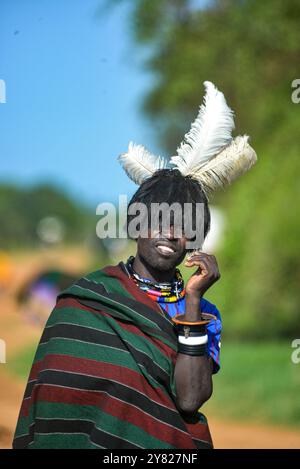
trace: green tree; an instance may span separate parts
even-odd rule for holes
[[[138,45],[151,51],[144,63],[144,67],[153,73],[153,85],[143,101],[142,110],[156,130],[160,147],[171,156],[195,115],[203,94],[202,83],[206,80],[213,81],[224,93],[236,114],[237,133],[248,133],[259,158],[257,166],[224,193],[217,194],[212,201],[222,206],[228,220],[224,247],[219,254],[220,264],[223,274],[221,282],[209,293],[222,309],[227,334],[248,338],[296,336],[300,333],[298,285],[300,281],[299,245],[300,233],[299,209],[300,189],[296,179],[300,171],[299,147],[300,141],[300,105],[293,104],[291,97],[293,80],[300,77],[299,65],[300,55],[300,4],[298,0],[268,0],[218,0],[202,3],[202,8],[197,7],[198,2],[186,0],[136,0],[132,2],[131,24],[134,37]],[[115,4],[122,0],[110,0]]]
[[[85,237],[88,229],[92,227],[92,216],[88,209],[80,206],[73,201],[59,189],[46,184],[41,185],[26,189],[7,184],[0,185],[0,215],[1,219],[0,230],[0,248],[18,247],[22,248],[35,245],[39,240],[37,230],[40,220],[48,216],[57,218],[62,224],[64,228],[64,241],[68,242],[73,241],[82,241]]]

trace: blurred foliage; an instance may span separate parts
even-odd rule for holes
[[[46,217],[50,216],[54,217],[60,221],[63,227],[64,235],[63,241],[68,242],[76,242],[84,240],[89,232],[94,232],[93,223],[95,224],[95,219],[92,214],[87,208],[79,206],[58,188],[48,185],[41,185],[29,188],[22,188],[7,184],[0,184],[0,215],[2,223],[0,225],[0,249],[35,247],[41,241],[38,236],[37,229],[39,222]]]
[[[157,133],[161,147],[171,156],[196,115],[203,94],[202,81],[211,80],[223,91],[229,104],[236,112],[236,133],[249,134],[259,159],[257,166],[224,193],[217,194],[212,201],[223,207],[228,221],[224,247],[218,256],[223,279],[208,293],[222,311],[227,335],[249,337],[300,336],[300,310],[298,287],[300,283],[299,241],[300,237],[300,223],[298,212],[300,186],[295,179],[300,172],[300,160],[298,155],[300,140],[300,106],[291,101],[292,81],[299,77],[300,43],[300,4],[298,0],[220,0],[200,2],[185,0],[107,0],[111,5],[126,1],[131,4],[131,28],[137,44],[147,48],[148,53],[144,63],[145,69],[153,73],[153,86],[145,97],[142,108],[151,126]]]
[[[8,368],[10,373],[14,374],[24,380],[27,380],[32,366],[37,347],[37,344],[33,345],[27,345],[26,347],[22,348],[20,352],[9,357]]]
[[[289,342],[274,342],[246,343],[232,342],[225,344],[223,340],[224,347],[222,351],[221,361],[222,371],[214,376],[214,394],[202,411],[208,416],[214,415],[220,418],[230,418],[240,420],[253,421],[257,423],[269,422],[274,424],[287,425],[300,427],[300,402],[298,398],[298,392],[300,384],[299,365],[292,364],[291,357],[292,350]],[[280,369],[280,380],[278,373]]]

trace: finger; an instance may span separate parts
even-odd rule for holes
[[[216,260],[214,256],[209,256],[207,259],[207,261],[212,271],[214,271],[214,272],[218,270],[218,265]]]
[[[204,274],[206,274],[210,272],[210,267],[207,261],[206,260],[202,260],[198,266],[198,271],[196,271],[196,274],[199,270],[199,273]]]
[[[200,265],[201,262],[207,261],[207,258],[204,256],[203,256],[197,255],[199,256],[195,256],[189,260],[185,261],[185,265],[188,267],[191,267],[195,265]]]
[[[189,258],[186,259],[185,262],[188,263],[199,260],[204,259],[207,257],[204,253],[199,254],[195,255],[194,255]]]
[[[199,274],[205,276],[210,276],[213,278],[218,279],[220,278],[220,274],[218,269],[215,263],[211,260],[207,258],[203,258],[205,259],[198,260],[197,262],[193,262],[187,267],[191,267],[195,266],[199,268],[192,274],[195,275]]]
[[[184,264],[188,267],[198,266],[202,263],[201,262],[205,261],[202,259],[194,259],[196,260],[192,260],[187,263]]]
[[[206,259],[212,271],[215,272],[219,270],[218,264],[216,259],[214,255],[207,255]]]
[[[203,275],[207,275],[210,271],[210,269],[208,263],[204,260],[199,263],[195,263],[195,266],[198,267],[196,271],[195,270],[194,275],[200,274]]]
[[[209,268],[208,266],[209,272],[213,278],[218,279],[220,278],[220,274],[219,269],[217,263],[213,260],[209,260],[208,262]]]
[[[208,267],[210,271],[214,276],[218,276],[219,274],[219,270],[217,262],[215,256],[211,255],[209,256],[208,256],[206,260]]]

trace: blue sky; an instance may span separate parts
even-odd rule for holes
[[[97,9],[104,4],[104,0],[0,0],[0,78],[6,83],[6,104],[0,104],[0,182],[9,181],[24,185],[42,181],[50,181],[60,185],[74,197],[93,206],[102,201],[115,200],[120,193],[131,195],[137,187],[127,177],[117,161],[118,154],[126,150],[129,140],[145,144],[153,151],[157,151],[148,121],[144,119],[139,110],[140,100],[151,85],[151,76],[142,70],[142,51],[135,46],[130,35],[128,5],[117,6],[104,15],[96,15]]]

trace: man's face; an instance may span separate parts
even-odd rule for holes
[[[163,231],[161,230],[155,230],[153,231],[149,230],[148,234],[148,238],[139,237],[137,241],[137,250],[140,258],[148,263],[152,267],[161,271],[167,271],[174,268],[182,262],[186,254],[186,238],[183,236],[179,238],[174,236],[174,227],[172,224],[169,229]]]

